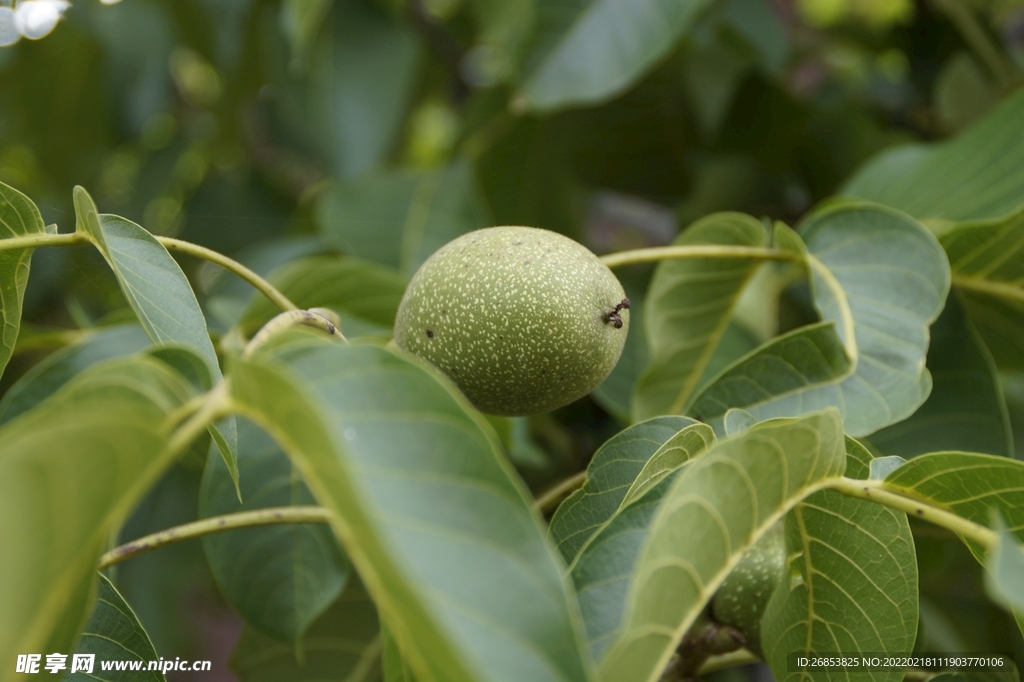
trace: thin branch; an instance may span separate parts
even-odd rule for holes
[[[89,239],[85,234],[76,232],[65,234],[51,234],[39,233],[10,238],[0,239],[0,251],[48,246],[54,246],[71,245],[88,243]]]
[[[218,532],[240,528],[280,524],[329,523],[331,519],[331,512],[324,508],[315,506],[287,506],[260,509],[209,518],[170,528],[132,541],[113,549],[101,557],[98,566],[99,571],[146,552],[177,542]]]
[[[551,510],[564,498],[576,490],[582,487],[586,480],[587,476],[587,471],[582,471],[562,481],[546,491],[536,498],[533,505],[535,509],[544,514]]]
[[[157,240],[167,249],[182,252],[216,264],[234,273],[252,285],[282,310],[296,310],[299,308],[276,288],[256,273],[235,260],[210,249],[184,241],[167,237],[156,236]],[[34,234],[4,239],[0,239],[0,251],[48,246],[78,245],[90,242],[89,236],[81,232],[63,234]]]
[[[298,307],[276,288],[255,272],[238,262],[222,254],[204,247],[174,238],[157,236],[156,238],[165,248],[187,254],[216,264],[234,273],[249,283],[262,293],[283,311],[298,311]]]
[[[275,336],[284,330],[298,326],[307,326],[319,329],[347,344],[347,340],[334,322],[326,316],[332,311],[320,311],[320,308],[311,310],[295,310],[282,312],[267,323],[246,346],[243,353],[244,357],[249,358],[260,348],[265,345]]]
[[[601,257],[601,261],[610,268],[633,264],[669,260],[727,258],[775,261],[803,261],[802,255],[794,252],[760,247],[697,245],[695,246],[670,246],[646,248],[613,253]]]
[[[926,502],[905,496],[898,490],[886,486],[885,481],[865,480],[857,480],[843,477],[829,483],[827,487],[848,496],[872,501],[905,512],[910,516],[948,529],[963,537],[973,540],[989,551],[996,546],[998,538],[996,533],[988,528]]]
[[[979,278],[957,275],[953,275],[952,280],[953,285],[962,289],[1019,302],[1024,302],[1024,288],[1019,284],[1014,284],[1003,282],[995,282]]]

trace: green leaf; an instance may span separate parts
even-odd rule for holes
[[[610,438],[597,450],[588,467],[586,482],[559,506],[550,523],[549,536],[567,563],[571,563],[580,549],[600,526],[619,508],[631,485],[653,455],[679,431],[697,422],[686,417],[665,416],[651,419],[632,426]]]
[[[398,171],[370,174],[353,181],[338,183],[326,192],[317,207],[318,230],[325,242],[349,254],[399,268],[406,276],[411,276],[423,261],[444,244],[464,233],[490,225],[489,211],[478,189],[472,165],[464,160],[459,160],[440,170],[425,172]]]
[[[687,409],[688,413],[712,425],[719,434],[725,434],[723,421],[729,410],[740,407],[759,421],[787,410],[796,415],[830,404],[840,404],[838,383],[851,374],[852,365],[835,330],[836,324],[830,321],[807,326],[772,339],[739,360],[720,374],[698,395]],[[762,414],[761,404],[777,405],[782,395],[788,397],[786,406],[777,406],[770,413]]]
[[[639,552],[639,558],[630,577],[622,629],[600,662],[599,679],[608,682],[656,681],[678,644],[723,580],[751,546],[790,509],[829,480],[842,475],[846,457],[841,418],[835,409],[798,419],[764,422],[737,438],[723,441],[682,469],[662,498]]]
[[[195,352],[206,362],[215,383],[220,382],[222,375],[215,349],[209,335],[205,318],[187,278],[163,245],[141,226],[118,216],[98,213],[91,197],[83,187],[76,186],[74,192],[76,216],[76,231],[87,235],[111,267],[124,295],[150,339],[156,344],[180,345]],[[230,451],[222,453],[230,471],[234,472],[237,486],[237,435],[234,420],[228,419],[211,428]]]
[[[133,323],[97,330],[88,334],[76,342],[51,354],[37,364],[17,381],[0,400],[0,425],[5,423],[40,403],[81,372],[99,362],[115,357],[133,354],[148,347],[152,343],[139,325]]]
[[[33,249],[0,250],[0,376],[12,356],[20,327],[24,294],[28,279]],[[0,182],[0,239],[46,233],[46,228],[38,208],[27,196]]]
[[[220,372],[216,353],[208,334],[205,319],[187,278],[165,248],[143,228],[118,216],[98,214],[91,198],[83,188],[76,186],[74,194],[78,231],[87,234],[110,265],[126,298],[146,332],[156,344],[179,344],[194,350],[207,361],[213,375],[219,379]]]
[[[331,256],[315,256],[293,260],[271,273],[269,280],[300,308],[327,307],[341,315],[343,333],[349,338],[365,335],[391,336],[395,316],[407,283],[406,279],[392,269],[375,263],[354,258],[339,258]],[[251,298],[240,323],[247,330],[256,330],[280,311],[265,297],[257,293]]]
[[[397,644],[386,628],[381,627],[383,682],[415,682],[413,674],[398,648]]]
[[[231,657],[231,666],[242,682],[377,682],[382,679],[380,659],[381,636],[376,609],[360,580],[353,578],[337,600],[312,624],[299,645],[270,638],[251,627],[244,628]]]
[[[618,633],[628,607],[627,596],[631,578],[659,504],[683,465],[704,452],[715,440],[710,428],[702,424],[694,424],[685,428],[668,441],[653,455],[632,485],[621,505],[590,537],[580,549],[569,568],[570,574],[576,588],[592,654],[598,660]]]
[[[973,453],[941,452],[919,456],[886,476],[885,485],[904,494],[934,504],[976,523],[986,525],[990,522],[994,509],[1006,523],[1005,532],[1013,533],[1019,541],[1024,539],[1024,462],[1007,458]],[[975,542],[962,538],[979,563],[987,565],[986,551]],[[1024,609],[1017,609],[1013,615],[1024,634]]]
[[[917,222],[897,212],[868,204],[839,204],[815,214],[803,224],[801,233],[810,252],[829,272],[812,267],[812,287],[816,307],[823,320],[836,321],[839,335],[847,346],[856,345],[856,374],[841,384],[846,431],[853,436],[864,435],[909,416],[926,399],[932,385],[924,365],[929,339],[929,327],[944,307],[950,284],[949,265],[936,239]],[[849,306],[849,312],[843,311],[842,298]],[[834,288],[835,284],[843,289],[840,295]]]
[[[648,460],[631,485],[620,505],[620,510],[646,494],[652,488],[682,465],[713,445],[716,439],[713,430],[705,424],[692,424],[678,432],[662,445],[658,449]]]
[[[851,478],[863,480],[870,478],[871,470],[871,462],[875,459],[869,450],[856,440],[846,435],[845,444],[847,455],[845,476]]]
[[[824,324],[806,327],[768,342],[729,368],[704,391],[687,411],[710,421],[732,407],[744,409],[759,420],[799,415],[833,405],[841,410],[848,434],[864,436],[912,414],[928,397],[932,380],[925,366],[930,324],[941,313],[949,287],[949,271],[945,256],[935,238],[913,219],[886,208],[862,203],[840,203],[812,215],[803,226],[815,305]],[[846,360],[854,361],[854,372],[844,371]]]
[[[645,332],[651,352],[651,363],[637,385],[633,400],[634,419],[639,420],[666,413],[679,413],[699,386],[699,382],[729,324],[730,317],[744,286],[754,274],[761,261],[750,259],[724,258],[666,261],[659,264],[652,279],[645,301]],[[673,243],[681,245],[712,244],[762,247],[767,245],[768,236],[762,224],[752,217],[737,213],[718,213],[699,220],[684,231]]]
[[[901,493],[939,506],[978,524],[989,525],[991,510],[996,509],[1007,520],[1009,529],[1024,540],[1024,462],[1003,457],[972,453],[952,452],[941,452],[922,455],[909,461],[886,477],[885,486]],[[972,541],[965,542],[978,559],[984,564],[984,551]]]
[[[970,321],[965,316],[958,296],[952,295],[947,301],[946,308],[931,329],[932,340],[928,351],[927,364],[933,379],[934,387],[927,401],[909,418],[873,434],[869,441],[882,452],[907,458],[941,450],[960,450],[1007,456],[1013,456],[1013,444],[1008,412],[992,358]]]
[[[284,360],[237,360],[231,371],[231,398],[237,409],[269,431],[297,463],[318,501],[336,513],[333,527],[417,676],[455,682],[477,680],[587,680],[589,663],[581,641],[573,596],[566,591],[557,557],[545,540],[540,520],[531,508],[531,499],[500,452],[500,445],[490,428],[441,374],[407,356],[373,346],[318,345],[295,348]]]
[[[813,654],[871,652],[899,653],[912,651],[917,633],[918,611],[918,574],[914,542],[906,515],[870,501],[847,497],[826,489],[806,498],[791,511],[786,520],[786,545],[791,578],[772,595],[762,620],[762,636],[766,658],[779,682],[807,679],[848,679],[847,672],[811,672],[805,669],[790,671],[786,659],[792,652]],[[895,669],[871,674],[871,679],[881,682],[900,682],[905,670]]]
[[[288,40],[292,55],[291,62],[293,71],[301,70],[305,67],[313,42],[325,20],[334,0],[284,0],[281,5],[280,12],[280,20],[282,31]]]
[[[939,236],[940,242],[948,255],[953,276],[953,284],[961,291],[968,314],[992,351],[997,365],[1006,370],[1024,370],[1024,211],[1020,211],[1005,219],[963,223]]]
[[[166,417],[193,396],[192,387],[157,360],[141,356],[107,361],[80,374],[43,403],[0,427],[0,537],[4,538],[5,561],[0,562],[0,658],[12,661],[17,653],[69,651],[90,610],[95,592],[95,565],[111,535],[146,490],[170,464],[175,453],[166,452]]]
[[[309,626],[340,594],[349,576],[349,568],[329,527],[321,524],[283,524],[242,529],[204,536],[203,545],[210,568],[224,598],[250,624],[282,640],[297,642]],[[232,480],[222,460],[211,452],[207,462],[200,491],[199,514],[201,518],[276,506],[314,504],[314,498],[290,460],[272,438],[252,423],[242,420],[238,427],[239,471],[244,503],[239,505]]]
[[[883,152],[864,165],[843,187],[839,194],[878,202],[901,210],[917,218],[950,221],[992,219],[1016,212],[1024,205],[1024,136],[1019,135],[1019,122],[1024,116],[1024,89],[1018,89],[978,123],[951,140],[937,143],[908,145]]]
[[[132,609],[110,581],[100,573],[95,605],[82,633],[74,653],[95,656],[93,671],[89,674],[79,671],[71,674],[65,679],[69,682],[89,682],[96,679],[105,682],[161,682],[165,680],[164,673],[145,669],[149,661],[157,661],[159,657],[148,635]],[[100,661],[140,661],[144,667],[141,671],[103,671]],[[68,670],[73,668],[69,657]]]
[[[534,37],[525,54],[520,89],[515,99],[523,110],[549,111],[569,106],[594,103],[607,100],[627,89],[668,52],[693,24],[701,11],[711,4],[709,0],[575,0],[566,4],[538,3]]]
[[[998,541],[990,555],[986,575],[986,586],[990,595],[1000,604],[1019,613],[1024,613],[1024,548],[1013,533],[1009,532],[1000,519],[997,523]]]
[[[305,117],[312,126],[310,143],[323,152],[336,178],[351,178],[381,166],[395,145],[415,89],[421,56],[420,43],[412,26],[371,5],[357,2],[336,2],[326,19],[320,41],[314,46],[308,78],[309,113]]]

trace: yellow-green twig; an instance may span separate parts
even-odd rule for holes
[[[601,257],[601,261],[610,268],[639,263],[655,262],[665,260],[728,258],[773,261],[801,261],[803,256],[795,252],[759,247],[703,245],[693,246],[670,246],[646,248],[612,253]]]
[[[260,509],[208,518],[174,527],[134,540],[111,550],[101,557],[98,566],[100,570],[160,547],[185,540],[223,531],[248,527],[279,524],[330,523],[331,515],[327,509],[315,506],[287,506]]]

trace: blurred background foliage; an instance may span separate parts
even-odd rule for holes
[[[523,224],[561,231],[600,252],[669,243],[684,225],[712,211],[737,210],[794,224],[813,204],[830,196],[857,166],[884,147],[952,135],[983,115],[1016,84],[1024,68],[1024,0],[717,0],[606,2],[531,0],[125,0],[119,3],[76,0],[50,35],[0,49],[0,180],[26,192],[65,232],[72,228],[71,186],[86,185],[103,211],[124,215],[157,234],[179,236],[234,256],[257,270],[306,289],[312,305],[338,304],[348,334],[386,334],[405,280],[440,245],[465,231],[495,224]],[[220,605],[199,545],[181,544],[118,567],[118,584],[164,655],[227,659],[240,622]],[[131,318],[113,277],[93,249],[49,249],[35,254],[18,352],[0,384],[0,394],[54,348],[92,328]],[[583,467],[597,445],[622,427],[623,397],[647,360],[636,323],[629,349],[614,377],[592,398],[531,420],[494,420],[524,478],[536,489]],[[955,605],[942,598],[959,584],[978,584],[974,564],[955,553],[950,538],[936,537],[921,544],[924,642],[1010,650],[1009,631],[956,623],[998,623],[966,592]],[[807,321],[806,290],[787,289],[780,307],[763,305],[787,284],[766,277],[742,303],[719,366],[775,333]],[[134,515],[125,538],[195,519],[203,460],[198,457],[180,462]],[[183,261],[216,333],[267,316],[242,282],[209,266]],[[1024,380],[1007,376],[1007,396],[1017,434],[1024,434]],[[638,302],[651,269],[636,266],[619,274]],[[368,287],[385,301],[356,311]],[[629,30],[649,19],[650,35]],[[345,265],[338,253],[364,259]]]

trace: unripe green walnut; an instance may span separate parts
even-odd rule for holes
[[[786,573],[786,559],[783,524],[779,522],[748,550],[727,577],[717,592],[712,603],[712,615],[717,622],[737,628],[745,636],[747,649],[762,655],[760,638],[761,620],[769,600]]]
[[[447,244],[426,260],[411,280],[399,307],[395,327],[395,343],[443,369],[479,410],[492,414],[514,416],[540,413],[568,404],[593,390],[608,376],[621,354],[628,329],[628,302],[617,278],[592,252],[569,238],[550,231],[526,227],[497,227],[471,232]]]

